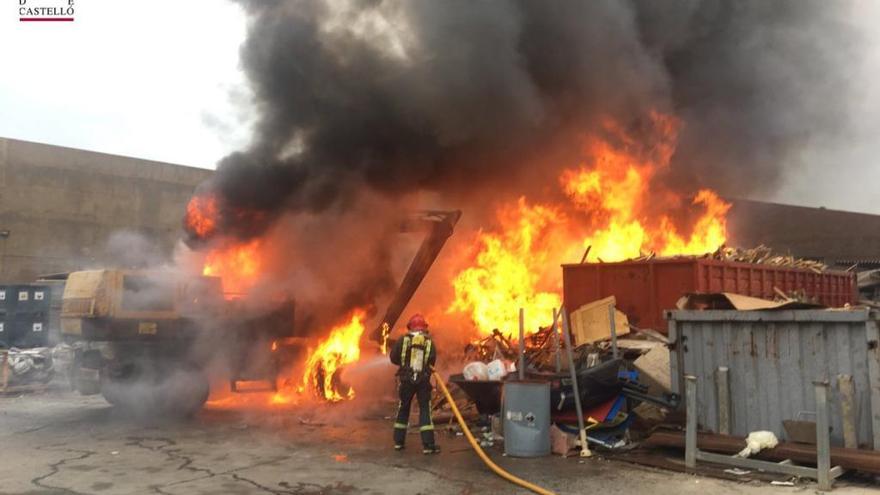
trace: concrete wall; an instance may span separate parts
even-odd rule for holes
[[[108,240],[112,234],[126,231],[140,233],[163,254],[169,255],[179,235],[185,206],[196,186],[211,175],[212,171],[158,162],[9,139],[0,138],[0,283],[32,281],[39,274],[67,271],[111,263]]]
[[[136,232],[155,245],[159,254],[170,255],[179,236],[185,206],[196,186],[213,173],[209,170],[16,140],[0,138],[0,283],[33,281],[37,275],[120,263],[108,247],[110,236],[124,232]],[[880,259],[880,216],[735,199],[728,218],[732,244],[749,247],[763,243],[783,252],[820,259],[832,265],[836,260]]]

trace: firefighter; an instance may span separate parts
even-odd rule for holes
[[[428,333],[428,324],[422,314],[415,314],[407,324],[408,333],[396,342],[390,354],[390,361],[399,367],[398,376],[399,407],[394,428],[394,448],[401,451],[404,447],[413,396],[418,399],[420,435],[423,447],[423,454],[434,454],[440,451],[435,443],[430,403],[432,386],[430,381],[436,359],[436,349]]]

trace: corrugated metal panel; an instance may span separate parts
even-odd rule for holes
[[[796,419],[800,411],[813,412],[815,408],[813,381],[826,380],[830,381],[829,398],[832,429],[832,445],[842,445],[841,402],[837,379],[842,373],[853,377],[858,441],[861,447],[880,447],[873,439],[880,434],[880,411],[874,414],[880,391],[878,381],[877,320],[868,310],[837,311],[802,310],[794,311],[668,311],[670,337],[675,341],[671,357],[674,391],[681,393],[683,376],[689,373],[698,377],[698,422],[704,428],[717,431],[718,417],[715,377],[718,367],[730,368],[731,434],[743,436],[754,430],[770,430],[785,439],[782,420]]]

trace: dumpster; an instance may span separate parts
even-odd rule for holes
[[[729,292],[755,297],[771,299],[775,296],[774,288],[787,292],[803,290],[805,294],[819,303],[831,307],[857,303],[857,287],[854,273],[834,271],[817,273],[811,270],[692,257],[677,257],[649,260],[608,263],[591,263],[563,265],[563,292],[565,308],[573,311],[590,302],[610,296],[616,296],[617,308],[626,314],[631,324],[640,328],[649,328],[665,333],[666,324],[663,318],[663,311],[674,309],[678,299],[688,293],[706,293]]]

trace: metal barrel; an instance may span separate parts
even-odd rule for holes
[[[510,381],[504,383],[502,395],[503,411],[504,450],[507,455],[517,457],[535,457],[549,455],[551,450],[549,429],[551,424],[550,411],[550,384],[546,382],[532,381]]]

